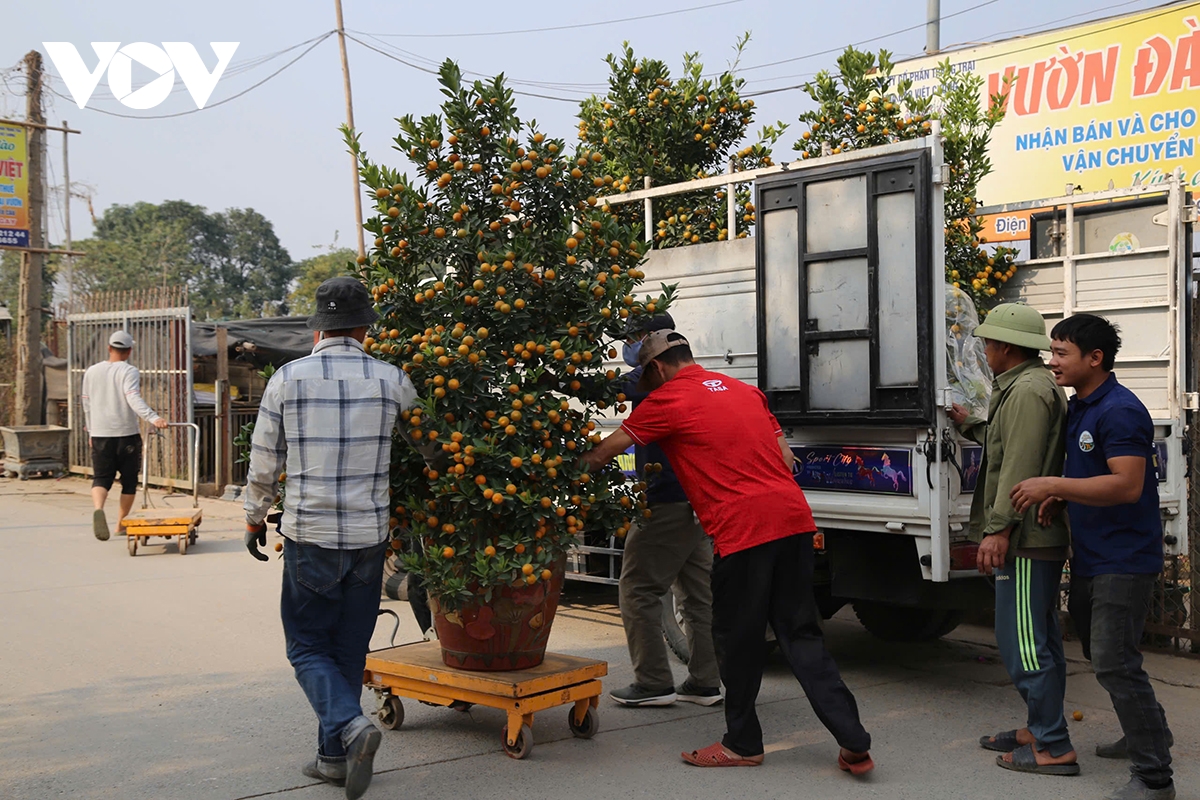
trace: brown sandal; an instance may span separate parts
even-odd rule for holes
[[[757,759],[743,757],[733,757],[728,754],[722,744],[719,742],[704,748],[687,753],[681,753],[681,757],[688,763],[702,767],[746,767],[761,766],[763,757],[758,755]]]

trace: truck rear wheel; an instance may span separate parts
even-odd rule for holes
[[[674,590],[666,593],[663,597],[663,603],[662,626],[665,640],[669,648],[685,666],[690,662],[690,655],[684,623],[681,611],[681,604],[678,600]]]
[[[956,628],[962,619],[962,612],[957,610],[912,608],[892,605],[874,601],[858,600],[853,605],[856,616],[865,628],[876,637],[888,642],[914,642],[929,641],[942,637]]]

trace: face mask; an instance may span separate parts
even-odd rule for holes
[[[631,344],[625,343],[622,350],[624,362],[631,367],[635,368],[639,366],[638,358],[642,345],[642,341],[638,341]]]

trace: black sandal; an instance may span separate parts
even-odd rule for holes
[[[1032,745],[1024,745],[1012,751],[1012,762],[1005,761],[1002,756],[997,756],[996,761],[997,765],[1006,769],[1019,772],[1048,775],[1063,776],[1076,776],[1080,774],[1080,768],[1077,763],[1067,764],[1038,765]]]
[[[1020,745],[1017,739],[1017,730],[1010,730],[998,733],[993,736],[983,736],[979,738],[979,743],[982,748],[993,751],[1004,753],[1008,753],[1017,749]]]

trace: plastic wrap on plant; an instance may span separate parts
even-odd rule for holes
[[[976,308],[970,296],[952,285],[945,284],[945,298],[947,337],[947,364],[951,396],[953,401],[962,405],[972,414],[983,418],[987,417],[993,378],[986,359],[984,342],[973,334],[980,322]]]

